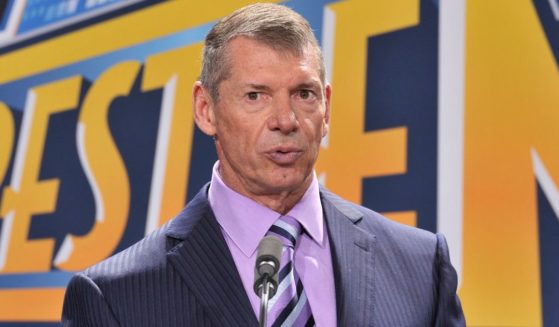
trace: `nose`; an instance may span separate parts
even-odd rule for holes
[[[270,130],[279,131],[284,134],[287,135],[295,131],[299,128],[299,123],[292,104],[289,97],[276,97],[273,102],[272,113],[268,120],[268,126]]]

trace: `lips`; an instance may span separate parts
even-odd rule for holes
[[[265,153],[266,157],[273,162],[279,165],[289,165],[295,163],[299,157],[304,153],[300,148],[289,146],[280,146],[276,147]]]

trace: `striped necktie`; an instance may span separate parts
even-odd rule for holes
[[[282,216],[273,224],[266,235],[272,235],[278,237],[281,241],[283,245],[283,249],[280,266],[278,289],[276,294],[270,300],[268,306],[268,325],[273,327],[280,326],[313,326],[315,325],[310,306],[308,301],[301,281],[295,271],[293,261],[295,244],[301,233],[302,229],[301,225],[293,218],[286,216]]]

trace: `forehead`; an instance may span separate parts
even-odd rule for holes
[[[309,44],[301,50],[295,49],[288,49],[278,48],[252,38],[246,37],[237,37],[229,41],[225,53],[227,69],[230,74],[227,75],[243,73],[252,74],[266,70],[271,71],[283,72],[286,70],[293,70],[297,69],[310,75],[315,75],[320,79],[322,79],[319,51]]]

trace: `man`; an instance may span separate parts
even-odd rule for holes
[[[205,133],[214,138],[219,161],[215,164],[211,180],[178,216],[160,229],[130,248],[75,276],[68,286],[63,313],[63,324],[73,326],[257,326],[260,300],[253,290],[255,257],[258,243],[266,234],[292,236],[294,244],[286,241],[277,294],[271,299],[269,325],[366,326],[465,326],[464,319],[456,292],[457,282],[456,274],[449,261],[447,245],[442,236],[395,223],[368,209],[346,202],[318,185],[314,170],[322,137],[327,134],[330,115],[331,87],[325,83],[323,60],[315,38],[306,20],[286,7],[272,4],[257,4],[240,9],[222,20],[211,30],[206,39],[201,77],[192,90],[196,125]]]

